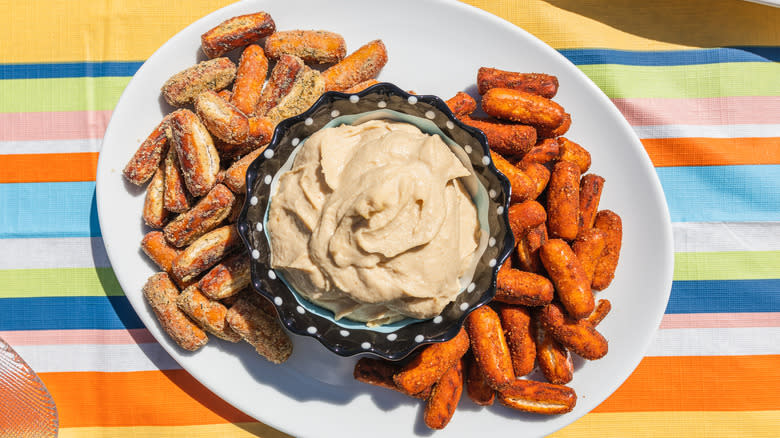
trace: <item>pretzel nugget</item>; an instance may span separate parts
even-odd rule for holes
[[[457,94],[445,102],[448,107],[456,117],[468,116],[476,110],[477,104],[474,98],[464,92],[460,91]]]
[[[303,70],[298,76],[287,94],[272,108],[267,112],[266,116],[274,125],[282,120],[299,114],[309,109],[314,102],[325,92],[325,83],[321,74],[318,71],[305,66]]]
[[[500,122],[472,118],[464,115],[460,118],[464,123],[480,130],[484,133],[488,141],[490,149],[507,156],[519,156],[525,153],[532,148],[536,141],[536,130],[531,126],[512,123]]]
[[[207,193],[215,185],[217,174],[220,168],[219,156],[208,131],[195,114],[187,109],[174,111],[166,128],[166,132],[172,145],[175,149],[180,168],[187,188],[191,195],[198,197]]]
[[[233,163],[227,170],[224,175],[224,184],[228,186],[234,193],[245,193],[246,189],[246,173],[249,166],[264,150],[266,148],[262,147],[251,152]]]
[[[556,138],[561,136],[567,133],[571,126],[572,122],[571,115],[565,112],[562,124],[554,129],[544,128],[537,128],[537,138],[542,139],[547,139]]]
[[[504,88],[492,88],[483,95],[482,108],[489,115],[504,120],[508,120],[546,129],[555,129],[563,123],[565,112],[561,106],[550,100],[540,96],[520,91]]]
[[[223,261],[212,268],[199,282],[199,286],[203,294],[214,300],[223,299],[239,292],[250,284],[250,275],[249,256],[244,252],[240,252],[228,257]]]
[[[170,212],[181,213],[190,209],[191,205],[191,200],[186,188],[186,184],[183,175],[180,170],[180,167],[175,148],[169,148],[168,152],[164,161],[164,191],[163,196],[165,209]]]
[[[538,318],[534,317],[533,320],[535,331],[536,357],[539,369],[540,369],[548,382],[555,384],[563,385],[569,383],[573,377],[573,363],[568,350],[564,347],[549,334],[545,330],[539,323]]]
[[[173,245],[177,247],[187,246],[195,240],[213,229],[228,216],[236,198],[229,189],[222,184],[218,184],[190,210],[179,215],[164,228],[165,238]]]
[[[550,239],[540,248],[540,258],[554,285],[559,299],[570,316],[575,319],[581,319],[591,314],[594,308],[594,298],[584,270],[579,260],[573,251],[565,241],[558,239]]]
[[[598,212],[593,226],[605,233],[605,248],[595,268],[593,278],[592,285],[593,289],[602,290],[609,286],[613,278],[618,263],[621,246],[622,236],[622,221],[619,215],[609,210],[603,210]]]
[[[592,228],[580,233],[578,237],[573,241],[571,246],[573,250],[580,262],[586,275],[588,285],[592,283],[594,272],[597,264],[606,245],[605,236],[603,232],[596,228]]]
[[[546,278],[532,272],[521,271],[510,267],[506,262],[499,271],[496,280],[496,288],[495,301],[511,304],[531,306],[542,306],[552,301],[554,294],[554,289],[552,283]]]
[[[496,310],[499,316],[504,333],[509,349],[515,376],[520,377],[529,374],[534,368],[536,353],[536,347],[531,330],[531,315],[527,308],[519,306],[497,305]]]
[[[474,403],[481,406],[489,406],[493,404],[495,397],[495,390],[488,385],[472,354],[468,353],[464,358],[464,362],[465,382],[467,394]]]
[[[170,245],[166,240],[162,232],[158,231],[152,231],[144,235],[141,242],[141,247],[145,254],[161,269],[170,274],[173,262],[180,253],[178,249]]]
[[[593,313],[586,318],[586,321],[590,323],[595,328],[607,315],[611,310],[611,302],[606,299],[600,299],[597,303]]]
[[[544,267],[540,259],[539,250],[543,244],[547,241],[548,237],[545,224],[543,223],[535,227],[529,229],[521,240],[517,242],[516,249],[517,259],[522,270],[539,274],[544,274]]]
[[[293,30],[275,32],[265,40],[265,49],[268,56],[274,60],[284,54],[297,56],[307,63],[333,63],[341,61],[346,55],[346,44],[342,36],[333,32],[318,30]]]
[[[498,170],[508,178],[511,188],[511,202],[521,202],[530,198],[535,191],[535,183],[523,172],[497,153],[491,151],[491,155],[493,163]]]
[[[233,225],[228,225],[216,229],[202,236],[196,240],[181,253],[174,261],[172,268],[173,274],[184,281],[189,281],[193,279],[198,275],[213,266],[227,254],[241,245],[241,243],[238,233]]]
[[[573,389],[562,385],[518,379],[506,387],[498,394],[498,398],[501,403],[508,407],[527,412],[552,415],[570,412],[576,404],[577,395]]]
[[[269,143],[272,135],[273,127],[270,121],[263,117],[257,117],[249,118],[231,104],[225,101],[212,91],[207,91],[202,93],[196,98],[194,106],[197,113],[203,123],[212,134],[224,142],[230,144],[240,144],[263,145]]]
[[[370,42],[361,47],[338,63],[325,70],[322,75],[325,83],[325,91],[343,91],[363,81],[376,77],[379,72],[387,62],[387,54],[386,49],[382,41],[378,39]]]
[[[538,310],[539,321],[542,327],[564,346],[573,352],[588,360],[597,360],[608,353],[608,341],[588,322],[584,319],[575,320],[565,315],[561,307],[556,303],[552,303]]]
[[[548,185],[551,173],[545,165],[535,162],[526,162],[521,160],[517,167],[527,175],[534,182],[535,190],[531,197],[533,199],[537,199],[544,191]]]
[[[345,93],[357,93],[374,85],[379,83],[379,81],[375,79],[370,79],[359,83],[343,91]]]
[[[270,15],[265,12],[260,12],[252,14],[237,16],[224,21],[217,26],[213,28],[201,35],[202,51],[210,58],[214,58],[222,55],[232,50],[255,42],[264,37],[271,35],[276,29],[275,24]]]
[[[528,151],[522,158],[521,163],[532,162],[543,164],[545,164],[558,158],[560,151],[559,143],[557,139],[544,139],[537,142],[535,146]]]
[[[164,331],[182,348],[189,351],[195,351],[207,343],[208,338],[205,332],[188,318],[176,305],[179,292],[166,273],[162,272],[153,275],[148,279],[143,288],[143,295],[152,308]]]
[[[232,94],[229,99],[225,99],[238,109],[239,111],[248,116],[252,116],[259,101],[268,70],[268,60],[262,48],[257,45],[253,44],[246,47],[243,52],[239,61],[234,85]]]
[[[556,163],[551,174],[547,195],[547,209],[548,217],[547,226],[549,234],[553,237],[569,240],[576,238],[579,228],[579,188],[580,172],[576,164],[566,161]]]
[[[163,96],[168,104],[177,107],[185,106],[190,103],[202,92],[208,90],[219,91],[226,87],[234,80],[236,72],[236,65],[229,58],[216,58],[199,63],[174,75],[165,82],[161,90]]]
[[[508,215],[510,227],[515,238],[515,242],[519,242],[523,237],[528,229],[543,223],[547,220],[547,215],[543,206],[537,202],[532,200],[528,200],[517,204],[510,205],[508,211]]]
[[[550,75],[539,73],[520,73],[501,70],[494,68],[482,67],[478,70],[477,79],[477,84],[480,95],[485,94],[489,89],[496,88],[506,88],[525,92],[538,95],[550,99],[556,95],[559,86],[557,77]]]
[[[254,113],[259,116],[264,115],[280,101],[289,91],[292,87],[299,73],[303,70],[304,64],[302,60],[296,56],[282,55],[279,58],[262,92]]]
[[[515,380],[511,357],[498,314],[488,306],[483,306],[470,313],[466,320],[466,327],[475,359],[483,373],[486,382],[492,388],[498,390]]]
[[[444,373],[456,363],[465,354],[469,347],[469,338],[465,330],[461,329],[455,337],[448,341],[432,344],[423,349],[418,355],[405,365],[392,377],[399,390],[409,395],[417,394],[430,387],[442,377]]]
[[[581,233],[593,227],[603,187],[605,181],[603,177],[593,174],[587,174],[582,177],[580,181],[579,204],[579,232]]]
[[[453,416],[462,394],[463,386],[463,369],[462,360],[458,360],[441,378],[435,385],[429,398],[428,398],[423,417],[425,423],[429,428],[437,430],[443,429],[449,422]]]
[[[287,360],[292,353],[293,346],[291,341],[278,320],[275,314],[269,314],[257,305],[262,298],[246,295],[237,300],[235,304],[228,309],[226,319],[231,328],[246,341],[253,346],[258,353],[273,363],[280,364]]]
[[[558,140],[560,146],[560,150],[558,159],[562,161],[569,161],[576,164],[579,168],[581,174],[584,174],[590,168],[591,162],[591,156],[588,151],[578,144],[564,137],[560,137]]]
[[[167,137],[165,134],[164,125],[167,121],[168,117],[167,115],[155,128],[141,144],[124,168],[122,173],[126,179],[136,185],[142,185],[154,175],[158,168],[162,159],[163,154],[167,145]]]
[[[217,301],[210,300],[202,294],[196,285],[191,285],[182,291],[178,297],[176,302],[178,307],[200,326],[208,332],[220,338],[234,343],[239,341],[242,338],[230,328],[226,321],[227,308]]]
[[[164,207],[164,173],[162,168],[159,167],[147,188],[144,203],[142,215],[144,222],[149,226],[153,228],[162,228],[166,223],[168,216],[168,212]]]
[[[398,372],[400,368],[397,364],[384,360],[364,357],[358,360],[355,366],[353,375],[356,380],[366,383],[401,392],[393,380],[393,375]],[[421,393],[413,395],[413,397],[427,400],[430,396],[433,387],[429,387]]]

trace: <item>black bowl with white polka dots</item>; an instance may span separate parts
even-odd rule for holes
[[[294,333],[315,338],[336,354],[346,357],[367,352],[391,360],[400,360],[422,345],[449,340],[456,335],[468,314],[494,297],[497,270],[508,256],[515,243],[509,227],[507,211],[510,194],[509,182],[493,165],[485,137],[482,132],[459,121],[439,97],[428,95],[412,95],[389,83],[380,83],[354,94],[327,92],[307,111],[297,116],[281,121],[276,128],[271,142],[264,152],[249,166],[246,177],[247,197],[237,223],[239,232],[250,253],[252,284],[256,291],[274,303],[283,325]],[[463,148],[470,160],[479,181],[489,193],[487,214],[489,234],[488,244],[478,263],[471,283],[437,317],[408,324],[390,332],[370,328],[364,325],[346,327],[333,319],[306,310],[293,293],[270,266],[270,247],[263,228],[263,222],[270,197],[271,181],[299,143],[340,115],[360,114],[384,108],[402,113],[430,120],[447,136]]]

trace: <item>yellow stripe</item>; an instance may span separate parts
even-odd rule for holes
[[[230,423],[225,424],[190,426],[143,426],[121,427],[88,427],[66,428],[60,429],[59,438],[136,438],[140,437],[173,438],[185,437],[190,438],[214,438],[219,437],[242,438],[288,438],[289,436],[261,423]]]
[[[575,48],[590,47],[629,50],[664,50],[704,47],[752,45],[778,45],[778,26],[780,10],[738,0],[657,0],[638,4],[632,0],[617,0],[606,3],[598,0],[557,0],[548,2],[540,0],[465,0],[471,4],[507,19],[530,32],[556,48]],[[0,53],[0,63],[24,63],[145,60],[161,45],[176,33],[200,17],[233,2],[229,0],[123,0],[96,2],[91,0],[39,0],[32,2],[0,0],[0,26],[4,31],[3,49]],[[333,30],[338,31],[338,24],[333,23]]]

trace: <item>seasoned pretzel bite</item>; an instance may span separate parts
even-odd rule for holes
[[[506,262],[501,268],[498,273],[496,281],[496,288],[495,301],[511,304],[531,306],[541,306],[551,302],[554,296],[554,289],[552,284],[547,278],[532,272],[521,271],[510,267]]]
[[[491,155],[493,163],[498,170],[508,178],[511,188],[511,202],[521,202],[529,199],[535,191],[535,182],[523,172],[497,153],[491,151]]]
[[[212,268],[199,282],[199,286],[203,294],[214,300],[222,299],[238,293],[250,284],[250,274],[249,257],[247,253],[242,251],[228,257],[223,261]]]
[[[415,395],[432,386],[451,367],[465,354],[469,346],[469,338],[465,330],[461,328],[458,334],[453,338],[444,342],[431,344],[423,349],[420,353],[404,366],[392,378],[399,390],[409,395]]]
[[[536,347],[532,333],[530,312],[527,308],[520,306],[516,306],[501,304],[495,306],[498,313],[510,353],[514,372],[516,377],[521,377],[530,373],[534,368],[536,353]]]
[[[237,342],[242,339],[238,334],[234,332],[226,322],[227,308],[217,301],[213,301],[204,296],[196,285],[191,285],[182,291],[178,297],[176,302],[178,307],[194,321],[205,330],[222,339],[232,342]]]
[[[162,232],[158,231],[152,231],[144,235],[141,242],[141,247],[145,254],[161,269],[170,274],[173,262],[180,253],[178,249],[170,245],[166,240]]]
[[[366,44],[355,51],[336,64],[324,71],[322,75],[325,83],[325,91],[343,91],[359,83],[375,77],[387,62],[387,52],[382,40],[377,39]]]
[[[605,179],[599,175],[593,174],[587,174],[582,177],[580,182],[579,203],[579,232],[581,233],[593,227]]]
[[[304,64],[302,60],[296,56],[282,55],[279,58],[271,73],[270,77],[262,91],[260,98],[254,112],[255,114],[260,116],[264,115],[272,108],[289,92],[300,72],[303,70]]]
[[[461,117],[468,116],[476,110],[477,106],[476,100],[465,92],[459,91],[456,95],[449,99],[445,102],[448,107],[456,117]]]
[[[518,379],[498,393],[498,398],[501,403],[508,407],[527,412],[552,415],[570,412],[576,404],[577,395],[573,389],[562,385]]]
[[[232,50],[255,42],[266,36],[273,34],[276,28],[273,20],[269,14],[265,12],[257,12],[257,13],[238,16],[228,19],[201,35],[202,51],[210,58],[214,58],[222,55]]]
[[[547,192],[547,211],[548,215],[547,228],[551,237],[569,240],[576,238],[579,228],[579,188],[580,172],[576,164],[566,161],[561,161],[556,163],[552,171]]]
[[[208,342],[208,338],[205,332],[187,317],[177,306],[177,299],[179,295],[179,291],[171,281],[167,273],[162,272],[153,275],[148,279],[143,288],[143,295],[153,310],[164,331],[182,348],[189,351],[194,351],[200,348]]]
[[[270,59],[277,59],[285,54],[297,56],[307,63],[335,63],[341,61],[346,55],[346,44],[342,36],[334,32],[319,30],[291,30],[289,31],[278,31],[269,36],[265,42],[265,50]]]
[[[361,91],[370,87],[371,86],[379,83],[379,81],[375,79],[370,79],[359,83],[343,91],[345,93],[357,93]]]
[[[508,216],[510,227],[515,239],[515,242],[519,242],[528,230],[533,227],[543,223],[547,220],[547,215],[543,206],[534,200],[529,200],[523,202],[511,205],[508,210]]]
[[[544,274],[544,267],[540,260],[539,251],[542,245],[546,242],[548,237],[545,224],[543,223],[539,225],[531,228],[525,233],[523,238],[517,243],[516,248],[517,259],[522,270],[539,274]]]
[[[498,314],[488,306],[482,306],[472,312],[466,319],[466,329],[469,335],[472,351],[476,361],[479,366],[488,385],[494,389],[499,390],[515,380],[511,357]]]
[[[268,71],[268,60],[262,48],[258,45],[253,44],[246,47],[241,55],[237,69],[236,77],[231,96],[227,99],[223,99],[229,102],[241,112],[247,116],[252,116],[259,101]]]
[[[597,303],[593,313],[586,318],[586,321],[590,323],[594,327],[598,326],[603,319],[607,316],[611,309],[611,302],[606,299],[600,299]]]
[[[537,95],[505,88],[492,88],[483,95],[482,102],[482,109],[489,115],[504,120],[508,120],[547,129],[555,129],[563,123],[565,113],[562,107],[553,101]]]
[[[454,414],[461,397],[463,388],[463,369],[462,360],[458,360],[441,378],[433,387],[431,394],[427,401],[423,416],[425,424],[432,429],[439,430],[444,428],[449,422]]]
[[[172,268],[173,274],[184,281],[190,281],[220,261],[224,256],[240,246],[241,242],[234,225],[228,225],[216,229],[202,236],[190,244],[174,261]]]
[[[225,172],[223,181],[233,192],[238,194],[246,192],[246,173],[249,166],[264,150],[266,148],[262,147],[251,152],[240,159],[235,161]]]
[[[608,342],[585,318],[576,320],[566,316],[559,304],[552,303],[538,310],[538,318],[541,325],[544,329],[565,347],[582,357],[589,360],[596,360],[606,355],[608,351]]]
[[[175,150],[182,174],[187,188],[190,194],[197,197],[204,195],[216,184],[216,178],[220,168],[219,156],[208,131],[195,114],[187,109],[174,111],[166,127],[166,133],[172,146]]]
[[[614,274],[617,267],[622,241],[622,221],[619,215],[609,210],[603,210],[598,212],[593,226],[605,233],[605,247],[601,257],[598,261],[594,272],[592,284],[593,289],[602,290],[609,286],[614,277]]]
[[[564,137],[558,138],[560,150],[558,159],[561,161],[568,161],[576,164],[580,170],[580,174],[584,174],[590,168],[591,162],[591,155],[587,150],[578,144]]]
[[[467,115],[464,115],[459,118],[466,124],[482,131],[487,138],[490,149],[500,154],[511,157],[520,156],[532,148],[536,141],[536,131],[534,127],[520,124],[486,120],[472,118]]]
[[[163,196],[164,206],[167,211],[175,213],[180,213],[185,212],[191,208],[191,200],[186,188],[184,177],[181,171],[175,148],[169,148],[164,161],[164,189]]]
[[[558,239],[550,239],[540,248],[540,258],[554,285],[559,299],[570,316],[575,319],[584,318],[591,314],[594,308],[594,298],[583,267],[574,252],[565,241]]]
[[[229,214],[236,198],[229,189],[221,184],[217,184],[207,195],[200,199],[198,203],[190,210],[179,215],[164,228],[165,237],[174,247],[185,247],[195,240],[218,226]]]
[[[167,146],[167,137],[165,134],[164,125],[167,121],[168,117],[167,115],[144,140],[123,169],[123,174],[126,179],[136,185],[142,185],[154,175],[159,166]]]
[[[535,314],[532,320],[534,327],[534,338],[536,346],[536,357],[538,366],[548,382],[563,385],[569,383],[573,377],[573,363],[569,351],[544,330]]]
[[[573,250],[580,262],[586,275],[588,286],[592,283],[594,272],[597,264],[606,245],[605,236],[603,232],[596,228],[591,228],[579,234],[577,238],[573,241],[571,246]]]
[[[471,352],[469,352],[463,357],[465,386],[468,397],[476,404],[482,406],[489,406],[493,404],[495,397],[496,391],[487,384],[482,373]]]
[[[563,117],[563,121],[560,126],[553,129],[547,128],[537,128],[537,139],[547,139],[559,137],[567,133],[571,126],[572,122],[571,116],[569,113],[565,113]]]
[[[540,141],[523,156],[521,163],[532,162],[543,164],[545,164],[558,158],[560,151],[559,144],[557,139],[551,138],[553,139],[544,139]]]
[[[236,65],[229,58],[217,58],[201,62],[174,75],[165,82],[161,90],[163,96],[168,104],[177,107],[185,106],[190,103],[202,92],[208,90],[219,91],[226,87],[234,80],[236,72]]]
[[[373,385],[382,387],[403,393],[393,381],[393,375],[397,373],[401,368],[398,364],[384,360],[364,357],[358,360],[354,369],[353,375],[356,380]],[[412,396],[426,401],[429,398],[433,387],[431,386],[419,393]]]
[[[549,99],[553,98],[556,94],[559,86],[557,77],[551,75],[540,73],[523,73],[513,72],[486,67],[482,67],[478,70],[477,79],[477,84],[480,95],[485,94],[489,89],[496,88],[508,88],[542,96]]]
[[[532,199],[537,199],[544,191],[548,185],[551,173],[545,165],[535,162],[526,162],[521,160],[517,167],[527,175],[528,175],[535,184],[535,192],[531,195]]]
[[[325,92],[325,83],[321,74],[316,70],[304,66],[287,94],[278,101],[277,105],[272,108],[266,113],[266,117],[275,125],[282,120],[302,113],[311,107],[311,105]]]
[[[220,98],[217,94],[211,91],[206,91],[197,97],[194,104],[196,112],[207,128],[214,136],[228,144],[239,144],[263,145],[270,142],[273,128],[269,120],[263,117],[254,117],[250,118],[245,115],[234,106]]]
[[[168,213],[164,207],[164,172],[162,168],[158,168],[150,183],[147,187],[142,214],[142,218],[147,225],[153,228],[162,228],[167,221]]]
[[[292,353],[292,343],[284,329],[278,321],[275,311],[271,306],[270,310],[275,313],[266,312],[260,304],[261,300],[266,301],[256,293],[250,293],[242,296],[228,309],[226,319],[230,327],[246,341],[254,347],[257,353],[274,363],[279,364],[285,362]]]

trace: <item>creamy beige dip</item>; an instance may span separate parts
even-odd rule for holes
[[[281,270],[289,283],[306,298],[334,312],[336,319],[343,317],[373,325],[385,324],[407,317],[425,319],[438,315],[460,290],[459,277],[467,271],[477,249],[480,235],[476,208],[459,179],[471,174],[439,136],[425,134],[412,124],[374,120],[357,125],[345,125],[320,130],[307,139],[294,158],[291,169],[280,176],[271,202],[267,225],[270,238],[273,268]]]

